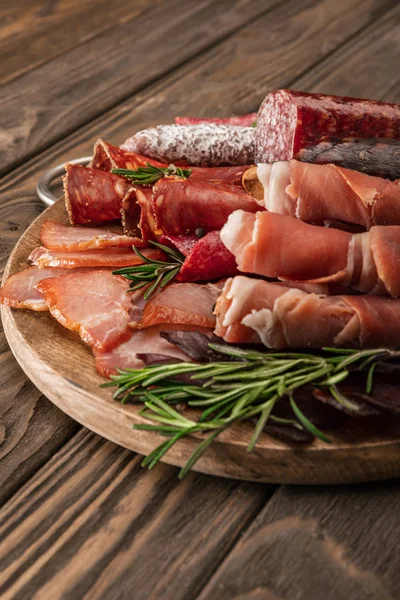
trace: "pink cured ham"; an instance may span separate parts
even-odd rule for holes
[[[82,340],[92,347],[102,351],[108,351],[130,338],[131,332],[128,324],[130,319],[131,297],[126,292],[129,287],[128,283],[124,278],[117,276],[106,270],[95,270],[81,273],[73,273],[58,277],[45,279],[36,284],[36,289],[42,293],[53,317],[66,328],[79,333]]]
[[[64,268],[47,268],[29,267],[9,277],[5,283],[0,289],[0,303],[14,308],[25,309],[29,309],[42,312],[49,310],[42,293],[34,287],[44,279],[57,277],[65,274],[69,271]]]
[[[133,243],[132,237],[116,233],[102,229],[97,229],[90,227],[72,227],[53,220],[47,220],[43,223],[40,235],[40,239],[44,247],[52,251],[73,252],[85,250],[100,249],[115,247],[132,247]]]
[[[215,318],[213,314],[213,307],[221,291],[222,284],[207,284],[201,285],[193,283],[172,283],[161,291],[148,301],[144,309],[140,320],[136,322],[131,322],[131,327],[139,329],[143,329],[152,326],[162,324],[197,327],[212,328],[215,326]]]
[[[217,323],[215,333],[229,343],[261,343],[270,348],[287,349],[334,347],[365,348],[382,347],[395,349],[400,347],[400,300],[378,296],[323,296],[279,285],[265,281],[240,276],[227,280],[216,306]]]
[[[220,230],[225,223],[228,217],[234,210],[241,209],[251,212],[255,212],[260,209],[254,199],[242,188],[228,184],[216,184],[186,180],[175,178],[166,178],[158,181],[153,188],[153,210],[157,230],[167,235],[174,235],[194,233],[200,226],[207,231]]]
[[[288,162],[277,162],[271,165],[261,164],[257,165],[257,177],[262,186],[263,195],[258,197],[258,202],[269,211],[294,216],[306,222],[320,223],[331,220],[350,223],[369,228],[374,225],[400,225],[400,187],[395,182],[333,165],[323,165],[303,163],[295,160]]]
[[[236,260],[232,253],[226,248],[222,242],[219,231],[213,231],[208,233],[199,239],[196,235],[164,236],[160,239],[161,243],[172,246],[179,250],[186,258],[175,281],[183,282],[215,280],[231,276],[237,273]]]
[[[134,251],[124,248],[113,248],[86,250],[79,252],[58,252],[49,250],[43,247],[38,247],[32,251],[28,259],[32,264],[41,268],[50,267],[63,267],[69,269],[74,269],[78,267],[107,267],[112,268],[137,265],[143,263],[142,259],[135,254]],[[161,260],[166,257],[162,252],[156,249],[144,249],[142,253],[149,258],[157,260]]]
[[[241,127],[223,124],[209,123],[203,123],[194,125],[161,125],[140,131],[125,141],[121,148],[128,151],[138,153],[166,163],[173,163],[177,165],[190,165],[202,167],[211,167],[253,164],[254,158],[255,127]]]
[[[166,328],[161,326],[155,326],[139,331],[135,331],[128,341],[124,342],[108,352],[101,352],[94,349],[95,362],[97,371],[102,375],[107,377],[118,372],[118,369],[139,369],[145,366],[143,361],[137,356],[142,353],[151,354],[155,354],[169,357],[180,360],[189,361],[189,358],[183,351],[160,336],[160,332]]]
[[[203,117],[204,118],[183,117],[179,117],[179,116],[174,119],[175,123],[181,125],[193,125],[205,123],[210,123],[223,124],[246,127],[254,125],[257,119],[257,113],[251,113],[244,115],[240,116],[236,116],[224,118],[219,118],[215,117],[211,118]]]
[[[400,226],[374,226],[367,232],[355,234],[333,228],[319,227],[302,222],[292,217],[266,212],[254,214],[237,211],[229,217],[221,232],[221,238],[225,245],[235,256],[240,271],[288,281],[335,283],[363,292],[396,296],[400,295]]]
[[[66,207],[71,224],[84,224],[115,220],[121,217],[120,213],[123,199],[130,194],[135,193],[130,183],[123,177],[104,171],[79,165],[67,164],[66,169],[66,174],[63,179]]]

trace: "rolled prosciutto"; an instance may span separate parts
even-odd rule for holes
[[[325,136],[369,138],[381,137],[385,138],[400,139],[400,105],[370,100],[319,94],[313,94],[286,89],[282,89],[269,93],[260,107],[257,118],[257,127],[255,143],[255,162],[269,163],[290,160],[300,151]]]
[[[379,296],[323,296],[261,280],[238,276],[228,280],[217,302],[215,311],[217,319],[215,333],[230,343],[263,343],[267,348],[282,349],[317,349],[325,347],[364,348],[382,347],[395,349],[400,347],[400,300]]]
[[[234,254],[240,271],[283,280],[316,283],[336,283],[365,293],[386,294],[396,297],[400,295],[400,226],[375,226],[366,232],[354,234],[338,229],[314,226],[288,216],[265,212],[253,214],[242,211],[236,211],[230,215],[226,224],[221,231],[221,240],[229,251]]]
[[[190,165],[204,167],[213,167],[233,165],[244,165],[254,163],[254,153],[255,127],[241,127],[223,124],[209,123],[192,125],[161,125],[140,131],[125,141],[121,148],[128,151],[138,153],[166,163],[173,163],[177,165]]]
[[[263,207],[272,212],[296,217],[307,222],[321,224],[325,221],[337,221],[359,225],[368,229],[374,225],[400,225],[400,186],[389,180],[368,175],[334,165],[324,165],[303,163],[296,160],[283,161],[272,164],[260,164],[246,172],[243,177],[243,185]]]

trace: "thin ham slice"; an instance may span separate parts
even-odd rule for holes
[[[173,283],[165,288],[154,297],[148,301],[143,311],[141,319],[130,323],[132,328],[143,329],[154,325],[165,324],[211,328],[215,327],[215,318],[213,314],[213,307],[221,291],[222,284],[208,284],[202,285],[191,283]]]
[[[160,243],[172,246],[180,251],[186,258],[176,279],[178,282],[205,281],[216,280],[236,274],[237,270],[235,258],[231,252],[222,243],[219,231],[213,231],[208,233],[199,239],[196,235],[164,236],[160,238]]]
[[[14,308],[29,309],[42,312],[49,310],[42,293],[34,287],[42,280],[67,274],[68,270],[64,268],[47,268],[41,269],[37,267],[30,267],[10,276],[0,290],[0,303]]]
[[[130,194],[136,195],[128,179],[104,171],[79,165],[67,164],[66,169],[66,174],[63,179],[66,207],[71,224],[81,224],[96,223],[120,219],[123,199]]]
[[[235,116],[224,118],[210,117],[212,118],[203,117],[199,118],[187,117],[179,117],[179,116],[174,119],[175,123],[181,125],[192,125],[206,123],[212,123],[223,124],[246,127],[254,125],[257,120],[257,113],[252,113],[240,116]]]
[[[118,372],[118,369],[139,369],[145,366],[143,361],[138,356],[138,354],[155,354],[173,358],[180,360],[189,361],[189,357],[175,345],[160,336],[160,332],[163,330],[163,326],[154,326],[143,330],[135,331],[129,340],[122,343],[112,350],[105,352],[101,352],[94,349],[95,362],[97,371],[102,375],[107,377]]]
[[[230,343],[262,343],[269,348],[282,349],[335,347],[366,348],[375,347],[400,348],[400,300],[376,296],[324,296],[278,285],[265,281],[238,276],[227,281],[216,305],[217,322],[215,333]]]
[[[32,251],[28,258],[32,264],[41,268],[48,267],[63,267],[69,269],[74,269],[78,267],[117,267],[132,266],[144,263],[142,259],[136,255],[134,251],[123,248],[112,248],[87,250],[79,252],[58,252],[49,250],[43,247],[38,247]],[[145,257],[157,260],[161,260],[166,257],[159,249],[144,249],[142,252]]]
[[[82,340],[92,347],[102,351],[108,351],[130,338],[131,332],[128,324],[130,319],[131,297],[126,292],[129,286],[124,278],[117,276],[106,270],[95,270],[85,272],[68,274],[61,277],[48,278],[36,284],[36,289],[43,295],[51,313],[56,320],[66,328],[79,333]]]
[[[354,234],[332,228],[320,227],[305,223],[292,217],[266,212],[253,214],[242,211],[237,211],[230,215],[226,224],[221,231],[221,238],[226,247],[234,254],[240,271],[283,280],[314,283],[334,283],[349,287],[364,293],[385,294],[395,297],[400,295],[400,226],[373,226],[369,232]]]
[[[368,229],[374,225],[400,225],[400,188],[395,182],[333,165],[324,165],[304,163],[294,160],[287,162],[277,162],[272,165],[258,164],[257,169],[257,177],[264,191],[263,197],[259,197],[259,186],[252,186],[258,202],[269,211],[294,216],[306,222],[319,223],[326,221],[338,221],[359,225]],[[247,189],[251,190],[250,186],[246,185]],[[251,175],[244,175],[245,179]]]
[[[53,251],[70,252],[94,249],[101,249],[113,247],[132,247],[133,243],[132,237],[116,233],[102,229],[97,229],[90,227],[72,227],[53,220],[47,220],[43,222],[40,239],[44,247]]]

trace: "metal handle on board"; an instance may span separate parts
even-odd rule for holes
[[[72,164],[88,165],[93,157],[88,157],[83,157],[68,161],[52,168],[45,172],[40,178],[37,184],[36,189],[37,194],[41,201],[48,206],[52,205],[58,198],[50,191],[50,183],[65,173],[65,165],[69,163]]]

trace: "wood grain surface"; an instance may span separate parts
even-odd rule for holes
[[[0,565],[0,586],[7,598],[129,599],[149,597],[153,588],[164,598],[197,598],[202,587],[204,598],[341,600],[398,599],[398,482],[332,488],[281,488],[268,503],[272,489],[258,484],[238,483],[246,489],[245,511],[238,516],[244,523],[229,530],[230,509],[236,496],[230,481],[196,474],[189,477],[199,481],[188,501],[177,501],[175,513],[161,511],[167,494],[151,496],[141,513],[159,516],[153,530],[151,517],[146,525],[154,533],[141,561],[142,544],[136,545],[139,529],[124,528],[124,514],[141,501],[141,480],[163,488],[163,475],[179,491],[174,468],[161,465],[152,474],[135,467],[135,495],[128,476],[115,489],[113,476],[102,480],[101,499],[116,498],[111,504],[86,503],[85,523],[79,518],[64,537],[65,522],[47,538],[34,535],[42,520],[49,526],[59,520],[62,508],[72,507],[91,465],[91,480],[101,480],[107,460],[90,460],[94,445],[84,446],[78,462],[73,461],[85,436],[115,450],[111,460],[122,450],[88,433],[75,434],[79,426],[39,394],[14,361],[4,339],[0,335],[0,503],[9,526],[0,539],[0,556],[8,562]],[[4,265],[14,244],[42,207],[35,195],[35,183],[45,169],[66,159],[89,153],[93,140],[100,135],[117,143],[137,128],[169,119],[178,112],[222,115],[254,109],[268,90],[282,86],[400,101],[399,62],[400,9],[396,1],[306,2],[289,1],[267,4],[259,4],[246,23],[242,22],[252,3],[231,1],[224,17],[225,34],[219,37],[212,28],[211,7],[197,13],[207,37],[182,60],[159,69],[153,79],[134,79],[137,60],[153,51],[137,40],[134,66],[129,45],[113,41],[128,30],[112,22],[113,42],[125,69],[116,94],[105,92],[105,103],[98,93],[105,88],[104,73],[114,85],[119,75],[110,73],[115,54],[107,43],[104,15],[90,15],[97,33],[93,37],[86,23],[77,23],[74,0],[15,0],[0,4],[0,66],[7,71],[2,34],[6,35],[10,44],[21,35],[17,59],[7,77],[6,99],[2,104],[0,143],[4,149],[0,169],[10,173],[0,181],[0,267]],[[60,482],[56,475],[65,454],[75,475],[76,491],[63,486],[64,496],[55,496]],[[160,9],[156,6],[155,55],[159,57],[171,24],[160,27]],[[224,519],[209,529],[207,521],[217,509]],[[37,494],[49,468],[45,503]],[[249,533],[245,529],[266,501],[265,507]],[[199,545],[189,546],[192,520]],[[211,551],[207,539],[215,540],[218,528],[222,531],[216,546]],[[55,31],[59,31],[61,52],[51,42]],[[90,47],[91,59],[79,59],[78,37],[82,54]],[[210,501],[219,486],[227,486],[225,495],[215,493],[215,504]],[[36,121],[30,121],[29,105],[33,102]],[[44,79],[56,82],[48,95]],[[16,509],[20,493],[27,510]],[[94,10],[103,0],[90,0]],[[94,106],[86,110],[86,94]],[[46,18],[58,25],[47,29]],[[247,541],[234,550],[238,539]],[[222,569],[218,567],[232,548]],[[135,15],[128,29],[134,31]]]

